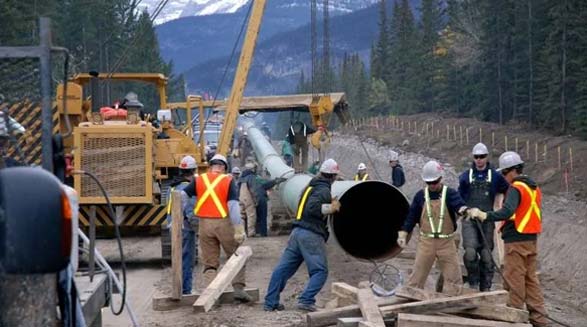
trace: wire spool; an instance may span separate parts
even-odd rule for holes
[[[390,264],[378,264],[374,262],[375,267],[371,273],[369,279],[369,284],[372,291],[378,296],[387,297],[395,295],[397,288],[403,284],[403,276],[398,268]]]

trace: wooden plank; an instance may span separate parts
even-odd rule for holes
[[[359,323],[359,322],[363,321],[363,318],[361,317],[352,317],[348,318],[338,318],[336,326],[339,327],[358,327]]]
[[[385,327],[385,325],[374,295],[370,289],[363,288],[358,290],[357,294],[359,305],[363,318],[374,327]]]
[[[309,313],[306,316],[306,323],[308,327],[320,327],[334,325],[337,323],[337,319],[339,318],[356,317],[361,316],[361,311],[359,305],[352,305],[330,310],[325,310]],[[388,305],[404,303],[410,301],[405,299],[396,297],[390,297],[386,298],[380,298],[378,302],[379,307]]]
[[[334,282],[331,286],[331,292],[340,298],[347,299],[351,300],[352,302],[357,303],[358,299],[357,298],[357,294],[358,288],[355,287],[341,282]]]
[[[192,306],[195,301],[200,297],[200,293],[194,293],[196,294],[182,295],[180,300],[173,299],[169,296],[161,295],[154,295],[152,303],[152,307],[154,311],[167,311],[176,309],[182,307]],[[217,302],[218,303],[223,304],[234,303],[234,291],[230,290],[223,292]],[[253,298],[253,302],[259,301],[259,289],[255,288],[246,288],[245,291],[248,294]]]
[[[452,297],[435,299],[417,302],[396,305],[386,306],[380,308],[383,317],[389,317],[399,312],[410,313],[446,312],[445,310],[450,309],[454,310],[455,307],[459,307],[459,310],[466,308],[470,308],[486,304],[490,301],[493,303],[498,303],[505,304],[508,297],[508,291],[495,291],[464,295]]]
[[[219,272],[215,278],[196,301],[193,305],[194,311],[199,312],[208,312],[216,302],[220,296],[244,266],[246,262],[252,254],[252,249],[248,246],[240,246],[236,251],[229,259]]]
[[[403,286],[397,290],[395,294],[396,296],[410,300],[418,301],[422,301],[434,299],[444,298],[448,298],[449,296],[441,293],[430,291],[424,290],[419,288],[407,286]]]
[[[440,327],[438,326],[447,327],[462,327],[466,326],[471,327],[530,327],[533,325],[521,323],[516,323],[500,322],[488,320],[481,320],[456,317],[422,315],[421,315],[402,313],[398,314],[398,322],[397,327]]]
[[[504,322],[521,323],[528,322],[529,318],[529,314],[528,311],[504,306],[480,305],[473,309],[469,309],[457,312],[453,312],[456,314],[469,316],[475,318],[503,321]],[[448,310],[444,312],[451,312]]]
[[[182,234],[183,216],[181,202],[181,191],[172,191],[171,198],[172,203],[171,207],[172,223],[171,232],[171,261],[172,279],[171,298],[178,300],[182,298],[182,284],[183,280],[182,275]]]

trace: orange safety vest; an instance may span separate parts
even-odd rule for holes
[[[538,186],[534,191],[526,184],[516,180],[512,185],[520,194],[520,202],[514,214],[510,219],[514,221],[515,227],[518,232],[522,234],[537,234],[541,232],[541,191]]]
[[[232,177],[226,174],[222,174],[209,172],[198,176],[196,179],[196,191],[197,201],[193,214],[200,218],[214,218],[219,219],[228,217],[228,195]]]

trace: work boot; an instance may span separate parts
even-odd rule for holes
[[[283,304],[279,304],[275,307],[272,307],[264,306],[264,311],[272,312],[273,311],[281,311],[285,310],[285,308]]]
[[[203,275],[203,287],[205,288],[213,281],[217,274],[217,270],[214,268],[208,268],[204,270]]]
[[[318,310],[318,308],[313,304],[305,304],[299,303],[297,307],[300,310],[310,312],[314,312]]]
[[[234,300],[237,301],[244,303],[248,303],[252,301],[253,300],[251,296],[247,293],[246,293],[244,289],[244,285],[240,284],[236,284],[238,285],[233,285],[234,291]]]

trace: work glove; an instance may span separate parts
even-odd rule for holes
[[[331,208],[333,212],[337,212],[340,211],[341,204],[337,198],[333,198],[331,204]]]
[[[397,243],[401,248],[405,248],[407,243],[407,237],[408,233],[405,231],[399,231],[398,234]]]
[[[476,219],[482,222],[486,220],[487,218],[487,213],[477,208],[472,208],[468,210],[468,217],[471,218]]]
[[[245,241],[246,237],[245,229],[243,224],[239,224],[234,226],[234,236],[235,240],[238,244],[242,244]]]
[[[470,209],[470,208],[466,206],[463,206],[458,209],[457,214],[462,218],[466,218],[468,217],[468,213]]]

